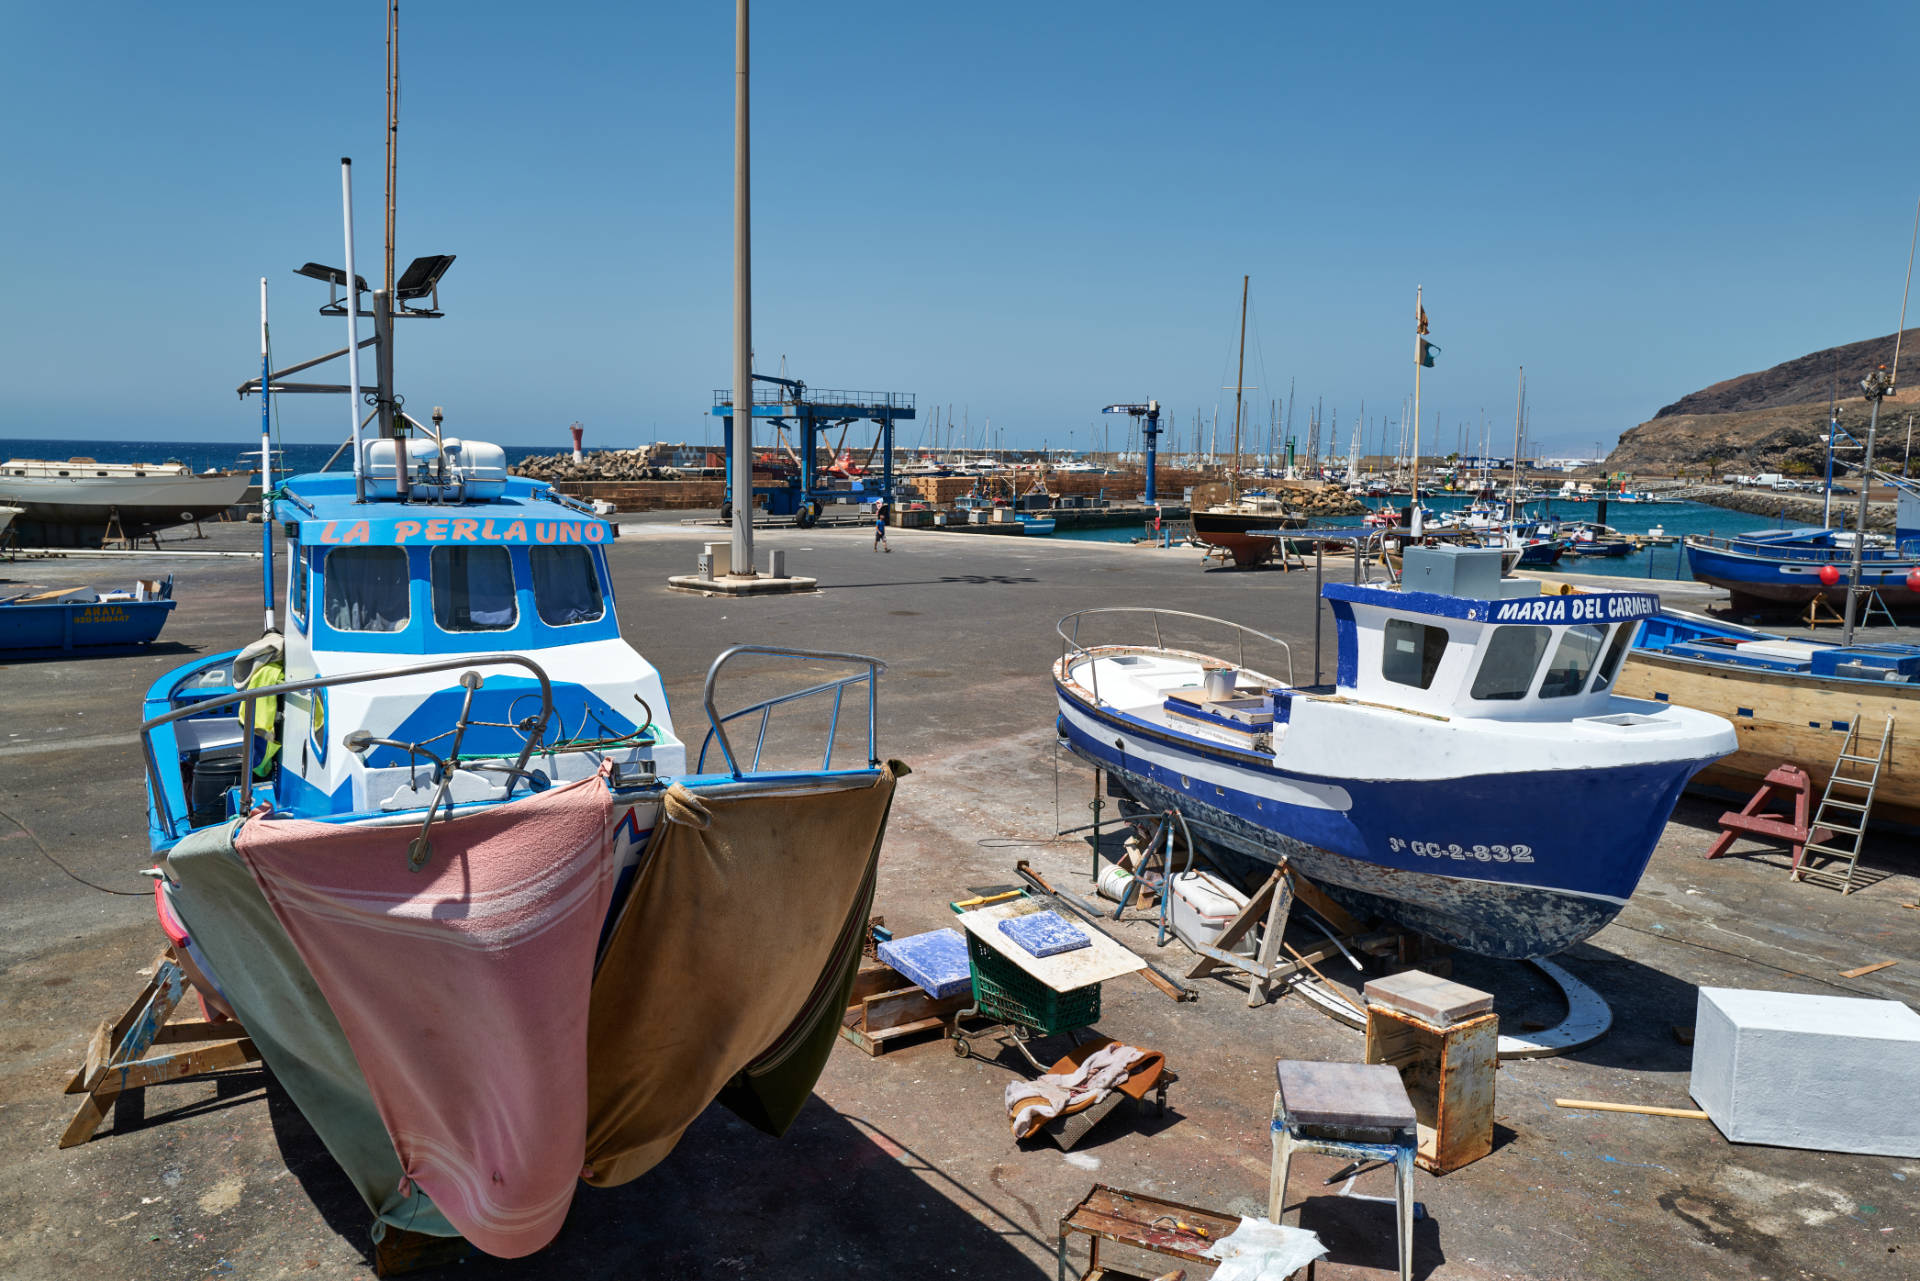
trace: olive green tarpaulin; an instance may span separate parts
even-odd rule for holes
[[[677,786],[668,791],[659,828],[596,971],[589,1020],[588,1182],[602,1186],[622,1184],[646,1172],[666,1156],[689,1125],[716,1097],[754,1125],[777,1134],[794,1121],[826,1062],[856,971],[890,804],[904,765],[893,761],[876,779],[693,793]]]

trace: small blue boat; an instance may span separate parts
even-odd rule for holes
[[[170,576],[151,591],[95,593],[81,588],[77,592],[32,594],[0,602],[0,650],[73,650],[79,648],[122,647],[150,643],[156,640],[176,603],[172,598],[172,580]]]
[[[1024,528],[1023,532],[1028,535],[1050,535],[1055,531],[1056,521],[1051,517],[1040,517],[1021,514],[1017,518]]]

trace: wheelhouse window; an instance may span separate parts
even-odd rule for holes
[[[1639,624],[1628,622],[1619,625],[1601,663],[1593,685],[1595,691],[1603,690],[1609,686],[1615,677],[1626,652],[1630,649]]]
[[[530,549],[530,565],[536,609],[542,622],[552,626],[565,626],[598,620],[604,613],[604,601],[592,554],[587,548],[578,546],[536,546]]]
[[[1382,675],[1389,681],[1422,689],[1430,688],[1448,643],[1448,632],[1444,628],[1426,625],[1402,619],[1391,619],[1385,624]]]
[[[1551,635],[1551,629],[1543,626],[1508,625],[1496,628],[1472,684],[1471,697],[1477,700],[1518,700],[1526,695]]]
[[[306,571],[306,558],[302,547],[298,542],[290,544],[289,561],[289,610],[302,632],[306,631],[308,611],[308,587]]]
[[[405,629],[410,619],[409,578],[406,552],[400,547],[335,548],[328,552],[324,565],[323,612],[329,626],[340,631],[397,632]]]
[[[1605,624],[1581,624],[1566,628],[1543,677],[1540,694],[1543,698],[1572,696],[1582,692],[1600,654],[1608,630]]]
[[[510,552],[502,546],[457,547],[445,546],[432,548],[430,568],[435,622],[448,632],[471,632],[510,629],[517,621],[517,608]]]

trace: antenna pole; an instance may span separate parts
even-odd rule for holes
[[[1236,390],[1232,467],[1229,478],[1230,499],[1237,501],[1238,493],[1237,486],[1240,463],[1240,442],[1242,407],[1244,387],[1244,351],[1248,297],[1250,275],[1243,275],[1243,293],[1240,329],[1238,365],[1236,376]]]
[[[1410,506],[1409,527],[1410,533],[1417,538],[1422,533],[1423,527],[1419,488],[1420,478],[1420,455],[1419,440],[1420,434],[1421,362],[1421,339],[1417,332],[1416,339],[1415,389],[1413,403],[1412,446],[1412,478],[1410,490]],[[1423,316],[1422,293],[1421,286],[1416,285],[1416,316]]]
[[[270,428],[270,386],[271,378],[268,321],[268,280],[263,276],[260,280],[260,326],[262,367],[261,384],[261,496],[263,551],[262,558],[264,613],[264,630],[271,633],[275,628],[273,551],[272,540],[272,474]]]
[[[352,208],[351,159],[343,157],[341,161],[345,250],[345,270],[347,301],[346,312],[348,332],[349,407],[352,445],[354,456],[355,502],[366,502],[365,464],[361,444],[359,340],[358,335],[359,295],[355,265]]]
[[[1920,244],[1920,201],[1916,202],[1915,229],[1910,238],[1910,251],[1903,293],[1899,324],[1896,330],[1896,343],[1892,368],[1887,384],[1888,393],[1893,392],[1897,385],[1898,370],[1905,325],[1905,317],[1910,290],[1914,259],[1915,246]]]
[[[731,573],[742,576],[754,576],[753,552],[752,427],[753,421],[750,260],[749,0],[736,0],[736,108],[734,197],[734,263],[731,486],[732,508]]]

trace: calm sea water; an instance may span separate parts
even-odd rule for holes
[[[173,441],[80,441],[44,438],[0,438],[0,461],[9,458],[62,460],[81,455],[102,462],[182,462],[197,472],[213,468],[257,473],[259,457],[257,437],[252,443]],[[275,460],[276,471],[285,475],[322,468],[338,446],[330,444],[285,444]],[[550,447],[503,446],[509,466],[529,456],[556,452]]]
[[[1781,520],[1696,503],[1657,503],[1627,504],[1609,503],[1606,523],[1626,533],[1643,534],[1658,526],[1669,536],[1704,534],[1728,535],[1781,526]],[[1682,547],[1652,547],[1623,558],[1577,557],[1565,554],[1555,567],[1555,571],[1632,577],[1687,578]],[[1533,503],[1527,510],[1532,515],[1568,521],[1597,519],[1597,503],[1554,500],[1550,504]],[[1134,526],[1059,532],[1054,537],[1086,541],[1131,542],[1143,533]],[[1422,503],[1438,513],[1466,507],[1471,500],[1467,495],[1424,495]],[[1382,500],[1368,504],[1375,508],[1394,505]]]

